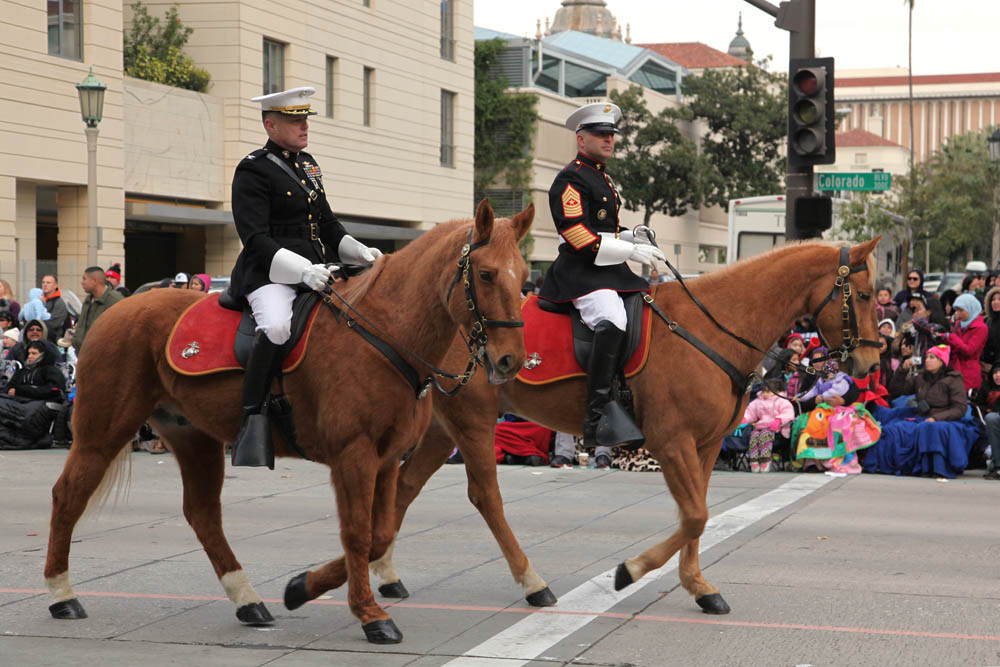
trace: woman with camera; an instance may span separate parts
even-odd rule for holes
[[[982,373],[980,361],[988,336],[988,327],[980,316],[982,307],[976,297],[969,293],[958,295],[953,306],[955,323],[950,333],[946,335],[945,340],[952,349],[952,367],[961,373],[966,390],[979,389],[982,384]]]
[[[938,421],[954,421],[962,419],[965,415],[967,407],[967,397],[962,375],[958,371],[947,366],[951,356],[951,348],[947,345],[937,345],[928,349],[924,359],[922,371],[915,363],[914,357],[907,358],[895,372],[892,379],[890,392],[895,395],[915,395],[917,413],[925,418],[926,423]]]

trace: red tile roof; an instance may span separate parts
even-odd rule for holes
[[[666,43],[636,44],[636,46],[652,50],[674,62],[688,69],[695,69],[723,67],[746,66],[746,61],[715,49],[701,42],[688,42],[686,43]]]
[[[971,74],[920,75],[912,77],[914,85],[955,84],[968,83],[981,83],[1000,82],[1000,73],[975,73]],[[908,76],[859,77],[843,78],[838,76],[836,80],[836,86],[843,87],[888,86],[897,85],[908,85]]]
[[[896,147],[901,145],[864,130],[857,128],[844,132],[838,132],[835,136],[835,145],[839,147],[868,147],[887,146]]]

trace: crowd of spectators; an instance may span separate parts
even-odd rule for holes
[[[978,461],[986,465],[988,479],[1000,479],[1000,286],[996,273],[969,270],[959,290],[946,290],[939,295],[925,288],[923,272],[915,269],[908,272],[901,290],[882,284],[875,289],[880,344],[880,364],[876,378],[860,384],[838,369],[836,360],[828,359],[808,318],[800,319],[773,350],[765,363],[759,398],[750,403],[740,428],[725,440],[723,461],[734,466],[742,462],[750,470],[763,472],[771,468],[799,470],[810,467],[836,474],[865,471],[952,477]],[[818,415],[828,422],[841,415],[845,419],[818,439],[812,430],[825,420],[809,418]],[[865,426],[872,437],[858,436]],[[791,437],[786,433],[790,420],[793,424]],[[794,410],[794,422],[788,418],[788,410]]]
[[[79,284],[86,297],[81,303],[74,294],[61,292],[57,276],[52,274],[42,276],[40,286],[29,288],[23,305],[17,300],[9,283],[0,279],[0,383],[0,449],[23,449],[56,446],[70,447],[72,438],[70,423],[75,392],[74,377],[77,358],[95,321],[118,302],[132,294],[124,284],[122,266],[116,263],[106,270],[97,266],[86,268]],[[173,280],[169,279],[157,286],[209,292],[211,278],[205,273],[192,274],[178,273]],[[166,449],[147,426],[133,442],[133,448],[156,453],[165,453]]]

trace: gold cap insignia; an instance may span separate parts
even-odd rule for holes
[[[612,105],[610,104],[606,104],[603,111],[605,112],[603,113],[608,113],[611,111],[612,107]]]

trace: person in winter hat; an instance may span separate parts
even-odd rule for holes
[[[46,308],[42,299],[42,288],[32,288],[29,292],[29,300],[22,308],[19,317],[22,322],[26,322],[30,320],[35,320],[46,321],[52,318],[51,314]]]

